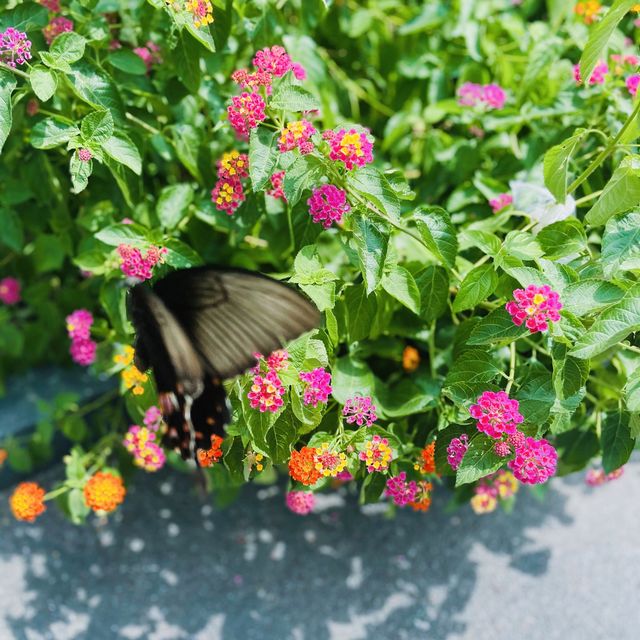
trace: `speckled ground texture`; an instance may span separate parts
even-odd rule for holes
[[[544,504],[524,492],[512,516],[501,512],[478,518],[467,508],[451,514],[444,511],[447,496],[441,493],[429,514],[404,513],[389,521],[377,509],[362,511],[346,491],[323,498],[319,513],[305,518],[286,512],[281,488],[247,487],[239,501],[225,511],[217,511],[195,493],[189,477],[167,473],[139,478],[120,513],[108,522],[75,529],[51,508],[35,525],[13,523],[8,513],[5,490],[0,497],[0,639],[86,639],[304,640],[415,639],[636,640],[640,635],[640,516],[640,463],[628,465],[624,478],[597,489],[588,489],[579,478],[555,481]],[[49,484],[61,471],[56,468],[38,479]]]

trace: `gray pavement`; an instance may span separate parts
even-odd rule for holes
[[[417,639],[492,640],[519,638],[527,640],[635,640],[640,637],[640,520],[638,509],[640,466],[636,461],[621,479],[594,490],[583,485],[580,478],[554,481],[544,503],[523,491],[513,514],[496,513],[478,518],[467,507],[452,514],[445,513],[446,492],[437,493],[432,511],[426,515],[402,512],[392,521],[374,509],[363,513],[346,490],[322,498],[318,514],[304,518],[290,514],[283,505],[282,488],[246,487],[239,502],[220,512],[196,495],[190,478],[171,472],[138,477],[120,513],[105,524],[95,521],[85,529],[71,526],[52,507],[33,525],[12,522],[6,501],[9,491],[0,492],[0,639],[86,639],[304,640]],[[61,471],[55,468],[39,479],[47,485]]]

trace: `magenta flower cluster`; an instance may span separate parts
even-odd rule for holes
[[[365,426],[369,427],[377,420],[376,407],[373,403],[370,396],[357,396],[347,399],[342,411],[343,416],[348,424],[356,423],[360,427]]]
[[[31,51],[31,42],[28,38],[26,33],[18,30],[12,27],[8,27],[4,32],[0,32],[0,61],[14,69],[17,65],[22,65],[32,58]]]
[[[272,197],[277,199],[281,199],[286,202],[286,198],[283,187],[284,181],[285,171],[276,171],[271,177],[271,188],[266,190],[266,194]]]
[[[20,283],[16,278],[10,277],[4,277],[0,282],[0,301],[8,305],[13,305],[18,303],[21,299],[21,287]]]
[[[492,213],[497,213],[509,206],[513,203],[513,197],[507,193],[503,193],[489,200],[489,204],[494,212]]]
[[[625,81],[626,86],[631,96],[636,97],[640,83],[640,74],[634,74],[627,77]]]
[[[244,92],[238,96],[234,96],[231,101],[231,105],[227,107],[228,118],[231,125],[240,139],[248,139],[250,130],[257,127],[266,117],[266,103],[260,94],[254,93]]]
[[[598,469],[592,468],[587,471],[585,478],[586,484],[592,487],[599,486],[619,478],[624,474],[624,467],[621,467],[607,474],[606,474],[602,468]]]
[[[79,148],[77,151],[78,159],[82,162],[88,162],[93,158],[92,153],[89,149],[83,148]]]
[[[467,434],[463,434],[458,437],[452,439],[447,447],[447,461],[453,470],[457,470],[461,464],[462,460],[468,449],[469,443]]]
[[[286,494],[286,506],[294,513],[301,515],[307,515],[312,511],[315,505],[315,497],[313,492],[301,491],[291,491]]]
[[[163,256],[167,253],[167,249],[153,246],[149,248],[144,257],[140,249],[124,244],[120,244],[116,249],[121,261],[120,267],[122,272],[128,277],[140,281],[151,279],[153,267],[163,262]]]
[[[242,179],[249,177],[249,155],[235,151],[225,153],[221,159],[217,161],[218,179],[211,193],[211,199],[218,210],[224,211],[229,215],[233,215],[240,206],[246,200]]]
[[[309,208],[309,212],[312,217],[313,222],[322,224],[326,230],[334,223],[340,223],[344,215],[349,212],[351,207],[347,201],[347,195],[345,191],[331,184],[325,184],[313,189],[312,194],[307,201]]]
[[[519,424],[523,422],[524,418],[519,412],[519,404],[517,400],[509,398],[508,394],[503,391],[496,392],[486,391],[478,398],[477,404],[470,406],[470,415],[477,420],[477,429],[495,439],[501,439],[503,435],[515,433]]]
[[[87,309],[78,309],[66,317],[66,326],[69,337],[71,339],[70,352],[73,361],[83,366],[89,366],[95,361],[97,345],[91,338],[90,331],[94,321],[93,315]]]
[[[547,285],[538,286],[530,285],[523,289],[516,289],[513,293],[515,300],[506,303],[506,310],[512,317],[514,323],[519,327],[524,323],[531,333],[547,331],[549,322],[556,322],[560,320],[559,312],[562,308],[558,293],[554,291]]]
[[[507,97],[504,89],[497,84],[480,85],[475,83],[466,82],[458,88],[458,101],[460,105],[473,107],[482,105],[490,109],[502,109],[506,102]]]
[[[160,49],[156,44],[151,41],[148,41],[145,46],[134,48],[132,52],[142,59],[146,67],[148,73],[152,70],[153,64],[162,64],[162,58],[160,54]]]
[[[283,404],[282,396],[284,395],[285,391],[281,381],[275,371],[271,370],[264,375],[256,374],[253,379],[248,396],[251,408],[257,409],[262,413],[269,411],[273,413],[277,412]]]
[[[341,129],[336,132],[330,130],[323,132],[322,137],[329,143],[330,149],[330,159],[336,161],[342,162],[348,171],[352,170],[355,166],[362,167],[373,162],[373,141],[370,137],[368,131],[360,131],[353,128],[349,130]]]
[[[74,26],[74,22],[62,16],[58,16],[51,19],[48,25],[42,31],[46,42],[49,46],[57,36],[63,33],[73,31]]]
[[[307,119],[302,119],[298,121],[289,122],[283,130],[279,138],[278,149],[282,153],[297,149],[303,155],[313,152],[314,145],[311,139],[313,135],[317,133],[316,129]]]
[[[610,69],[605,61],[600,61],[596,64],[588,83],[589,85],[604,84],[607,75]],[[576,84],[582,84],[580,65],[576,64],[573,68],[573,74]]]
[[[319,367],[309,372],[300,372],[299,377],[306,385],[303,396],[303,403],[315,407],[320,403],[326,403],[332,390],[331,383],[331,374],[323,368]]]
[[[385,496],[390,497],[397,506],[403,507],[411,502],[415,501],[418,491],[418,486],[416,481],[406,481],[406,472],[403,471],[398,475],[387,479],[385,491]]]
[[[537,440],[531,437],[526,437],[523,445],[516,449],[514,459],[508,462],[508,466],[513,472],[515,477],[521,482],[527,484],[540,484],[545,482],[556,473],[558,457],[556,450],[546,439]]]

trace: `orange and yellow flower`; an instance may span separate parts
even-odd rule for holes
[[[415,500],[409,503],[409,506],[415,511],[427,512],[431,505],[432,500],[431,496],[432,488],[432,483],[425,481],[420,481],[418,484],[418,489]]]
[[[418,351],[415,347],[409,345],[404,348],[402,356],[402,364],[403,368],[406,372],[410,373],[416,370],[420,363],[420,355]]]
[[[126,490],[120,477],[108,472],[99,472],[92,476],[86,484],[83,491],[86,505],[97,512],[110,512],[116,509],[124,500],[126,494]]]
[[[422,466],[418,463],[414,465],[414,470],[420,470],[426,474],[430,474],[435,473],[436,469],[435,460],[435,440],[421,450]]]
[[[295,480],[305,485],[310,486],[316,483],[322,475],[320,471],[316,468],[316,448],[304,446],[299,451],[293,450],[289,464],[289,472],[291,477]]]
[[[214,434],[211,437],[211,448],[207,450],[201,449],[197,449],[197,456],[198,462],[201,467],[211,467],[220,460],[223,454],[221,447],[224,439],[218,435]]]
[[[22,521],[32,522],[46,510],[44,503],[45,490],[34,482],[23,482],[18,485],[9,499],[10,507],[13,514],[16,519]]]
[[[602,9],[602,4],[597,0],[585,0],[577,3],[574,9],[575,15],[581,16],[585,24],[589,25],[597,20]]]

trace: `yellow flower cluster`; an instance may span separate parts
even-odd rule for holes
[[[212,3],[208,0],[186,0],[185,7],[193,16],[193,20],[194,24],[197,28],[209,25],[214,21]]]
[[[115,355],[113,359],[115,363],[124,367],[121,373],[121,377],[124,384],[127,389],[131,389],[134,395],[141,395],[145,392],[143,385],[147,382],[149,378],[147,374],[139,370],[133,363],[135,353],[133,347],[128,345],[124,347],[124,353]]]

